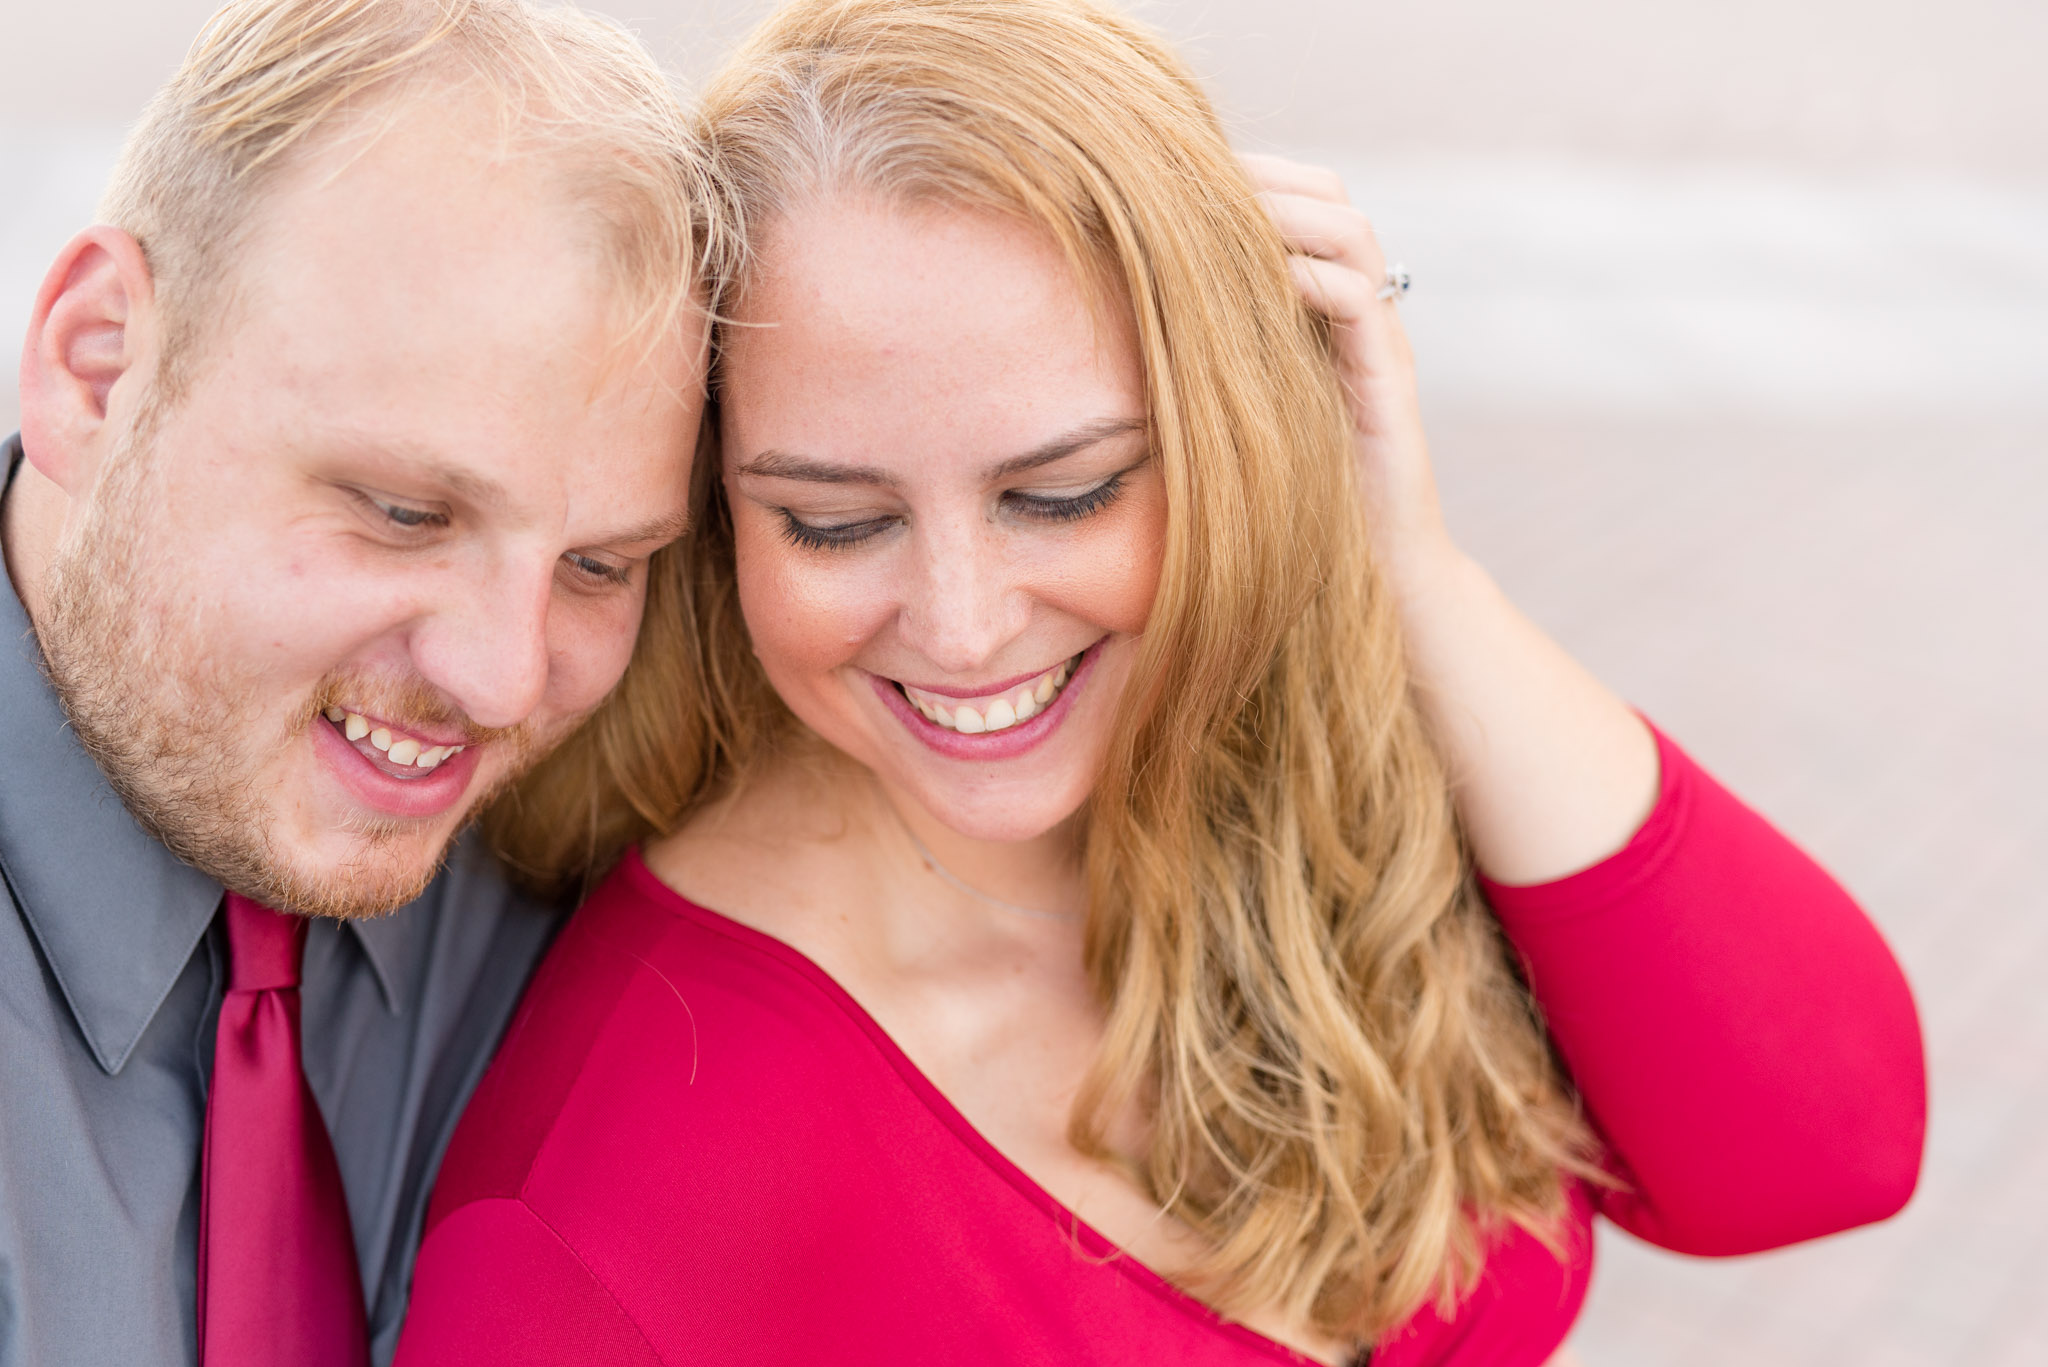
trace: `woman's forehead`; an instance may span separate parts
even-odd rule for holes
[[[913,356],[956,354],[964,344],[971,353],[999,343],[1013,350],[1034,343],[1051,355],[1095,349],[1100,301],[1072,269],[1070,261],[1049,233],[1011,216],[966,207],[924,204],[901,206],[850,196],[820,201],[772,225],[758,247],[755,270],[737,305],[732,341],[743,348],[764,330],[802,323],[806,341],[842,349],[881,350]]]

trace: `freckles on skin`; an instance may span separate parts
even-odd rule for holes
[[[758,655],[772,685],[787,697],[806,689],[806,679],[845,667],[864,642],[886,626],[893,613],[888,594],[864,589],[861,583],[873,575],[806,566],[765,516],[751,509],[741,516],[738,588],[741,607]]]
[[[727,357],[725,456],[742,610],[768,678],[801,720],[960,833],[998,840],[1032,839],[1066,820],[1094,787],[1157,589],[1165,523],[1164,482],[1144,453],[1145,388],[1133,328],[1117,308],[1096,308],[1055,245],[1013,222],[956,211],[903,211],[835,202],[770,228],[761,256],[772,268],[751,283],[741,316],[775,326],[737,331]],[[1023,749],[984,759],[935,750],[874,679],[976,695],[1101,645],[1084,682],[1053,727]],[[767,453],[886,477],[885,489],[744,472]],[[845,546],[815,549],[791,542],[779,507],[818,527],[880,521],[877,534]],[[994,467],[1095,428],[1110,433],[1047,465],[994,475]],[[1069,519],[1032,511],[1104,486],[1114,477],[1118,492]]]
[[[1114,633],[1135,638],[1143,632],[1149,620],[1162,567],[1165,538],[1163,495],[1156,470],[1148,467],[1129,478],[1130,487],[1119,505],[1103,513],[1106,525],[1072,541],[1037,570],[1044,601],[1059,605]]]

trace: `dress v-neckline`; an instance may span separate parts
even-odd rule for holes
[[[1290,1367],[1326,1367],[1322,1362],[1242,1324],[1224,1318],[1211,1306],[1177,1286],[1089,1224],[1020,1167],[975,1127],[852,994],[810,956],[787,942],[725,914],[699,904],[666,883],[648,865],[637,846],[624,856],[623,872],[653,896],[703,927],[766,955],[818,990],[859,1030],[917,1098],[967,1150],[1044,1214],[1088,1256],[1115,1268],[1125,1277],[1175,1308],[1204,1322],[1209,1328]],[[1371,1355],[1362,1352],[1348,1367],[1366,1367]]]

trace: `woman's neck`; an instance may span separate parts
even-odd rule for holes
[[[865,775],[873,803],[894,816],[909,847],[913,862],[957,892],[988,908],[1010,915],[1079,922],[1086,914],[1087,891],[1076,818],[1025,842],[978,840],[952,830],[909,795],[871,774]]]
[[[1066,827],[1023,842],[979,841],[954,833],[904,793],[889,791],[874,775],[840,754],[796,754],[762,770],[726,801],[699,813],[675,834],[650,844],[646,856],[655,873],[693,899],[858,975],[952,975],[971,980],[995,971],[1080,979],[1086,884],[1075,833]]]

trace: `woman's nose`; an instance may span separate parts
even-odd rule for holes
[[[992,528],[977,518],[978,526],[953,528],[922,536],[915,578],[903,601],[901,627],[906,641],[939,668],[953,675],[971,675],[995,658],[1003,646],[1023,631],[1030,608],[1020,569],[1006,556]]]

